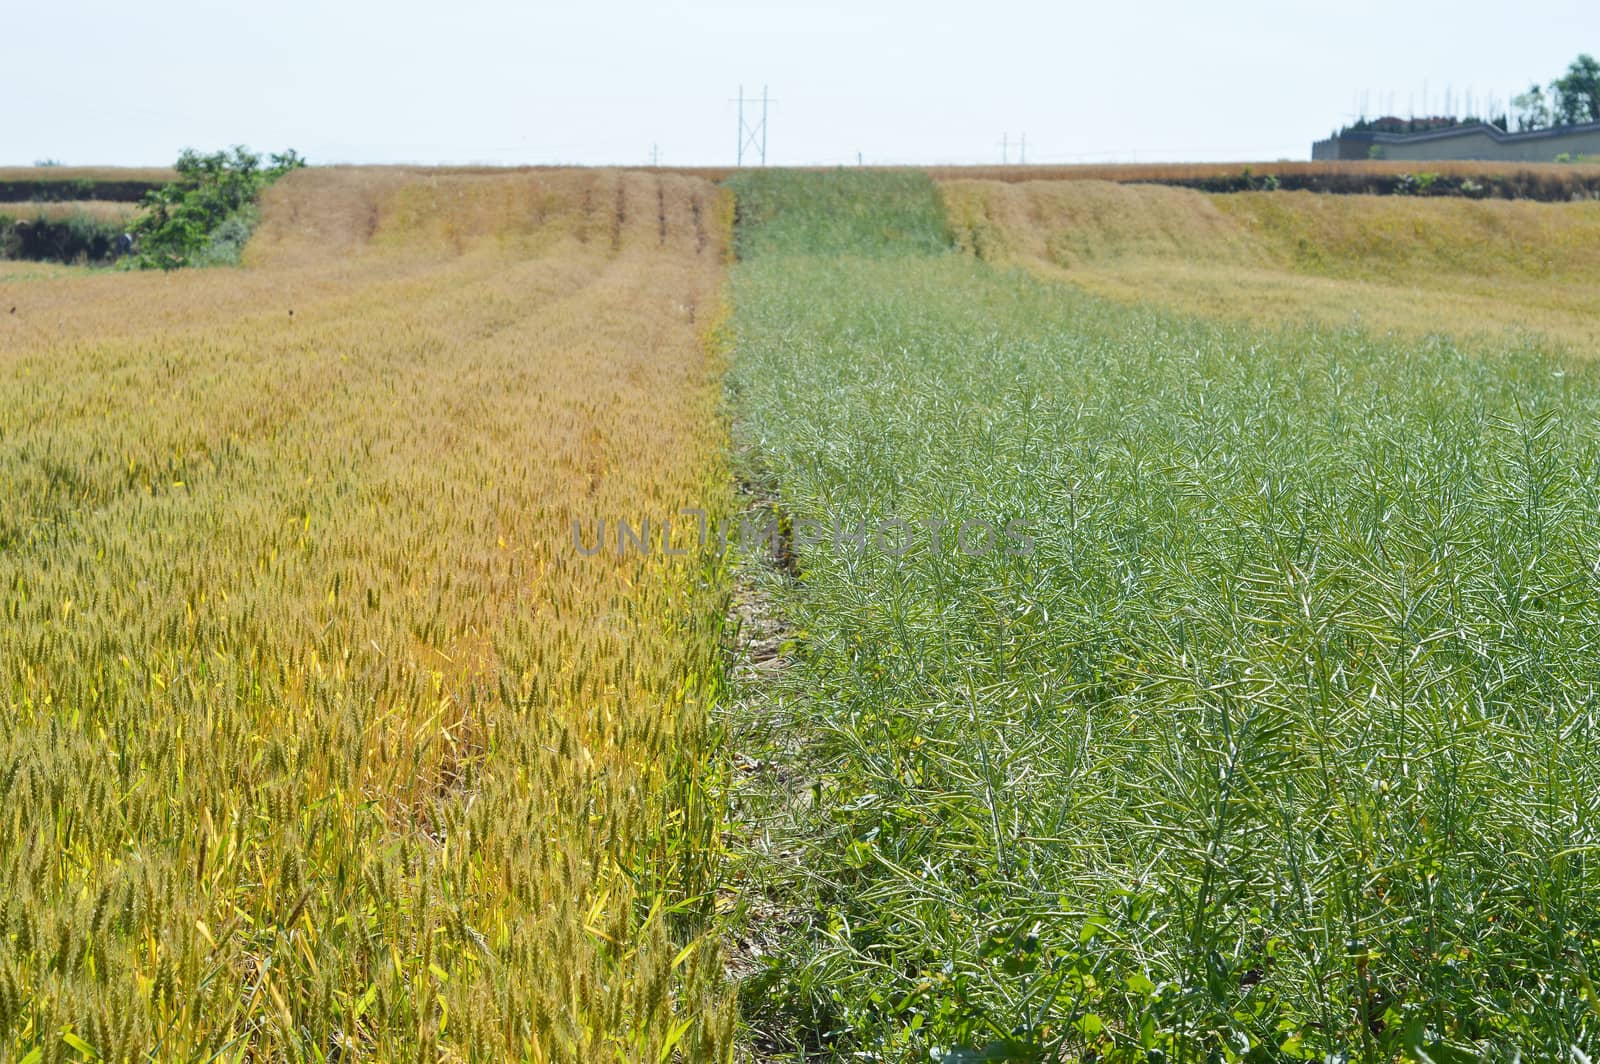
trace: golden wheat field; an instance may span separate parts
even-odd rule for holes
[[[1600,202],[1557,203],[1279,192],[1205,193],[1189,189],[1098,181],[1034,181],[952,180],[940,184],[946,211],[960,246],[986,260],[1013,263],[1125,303],[1152,302],[1207,316],[1293,325],[1351,326],[1412,337],[1435,332],[1492,344],[1544,342],[1587,358],[1600,351],[1600,322],[1594,294],[1600,282]]]
[[[696,178],[601,171],[442,175],[390,168],[300,171],[270,189],[245,268],[160,275],[50,270],[0,275],[0,696],[0,941],[0,1059],[29,1044],[53,1047],[49,1060],[597,1060],[726,1059],[734,1012],[708,925],[720,823],[705,711],[716,692],[723,575],[705,559],[576,554],[571,522],[727,506],[719,385],[719,295],[731,210],[720,190]]]

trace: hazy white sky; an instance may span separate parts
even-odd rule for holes
[[[7,5],[0,59],[0,164],[26,164],[47,156],[72,164],[169,162],[185,145],[208,149],[242,142],[263,151],[292,145],[315,162],[645,163],[657,144],[663,165],[729,164],[736,149],[735,93],[772,88],[767,157],[771,164],[868,163],[998,162],[1003,136],[1027,138],[1029,161],[1232,160],[1308,157],[1310,144],[1349,116],[1363,93],[1369,113],[1422,111],[1425,85],[1437,114],[1444,92],[1506,95],[1557,76],[1580,50],[1600,53],[1600,2],[1553,0],[1525,7],[1481,0],[1410,4],[1347,0],[1312,7],[1275,0],[1054,3],[863,0],[797,4],[710,2],[509,3],[490,0],[258,0],[249,4],[170,0],[55,0]]]

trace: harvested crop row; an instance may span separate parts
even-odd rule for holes
[[[725,240],[723,198],[703,181],[602,172],[430,177],[392,170],[296,173],[270,192],[251,268],[154,276],[69,276],[0,286],[0,644],[0,880],[0,1056],[56,1055],[79,1039],[105,1059],[659,1059],[671,1043],[700,1060],[722,1057],[732,1023],[714,943],[704,937],[719,824],[705,737],[705,706],[715,693],[722,594],[718,571],[700,559],[576,554],[572,521],[723,504],[715,327]]]

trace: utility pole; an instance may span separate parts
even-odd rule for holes
[[[653,144],[651,154],[651,164],[652,168],[659,167],[659,149],[657,144]]]
[[[1003,133],[1002,146],[1002,165],[1009,165],[1009,145],[1008,143],[1009,133]]]
[[[763,86],[759,123],[753,122],[747,123],[745,119],[745,99],[742,84],[737,98],[739,132],[736,162],[741,168],[744,164],[745,153],[748,148],[754,154],[759,151],[760,165],[764,167],[766,163],[768,105],[770,101],[767,86]]]
[[[1021,136],[1019,159],[1019,165],[1026,165],[1026,135],[1024,131]]]

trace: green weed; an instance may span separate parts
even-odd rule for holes
[[[734,191],[739,216],[735,250],[739,258],[755,258],[764,254],[859,255],[938,254],[955,246],[939,200],[937,187],[925,173],[909,171],[840,171],[813,173],[777,170],[739,171],[727,183]]]
[[[1352,332],[1256,332],[1130,309],[957,257],[806,256],[805,233],[848,247],[823,219],[789,216],[782,241],[747,230],[744,246],[764,248],[734,271],[736,441],[788,513],[831,521],[1023,519],[1037,534],[1033,552],[971,555],[923,540],[902,556],[824,543],[796,547],[796,576],[778,589],[795,650],[742,694],[784,724],[767,752],[807,780],[812,801],[791,804],[763,868],[790,912],[790,929],[746,983],[745,1014],[771,1046],[835,1059],[1006,1060],[1569,1059],[1600,1049],[1591,974],[1600,940],[1600,887],[1594,865],[1599,797],[1600,398],[1595,379],[1527,351],[1485,361],[1438,340],[1409,346]],[[836,186],[818,184],[817,212],[833,215]]]

